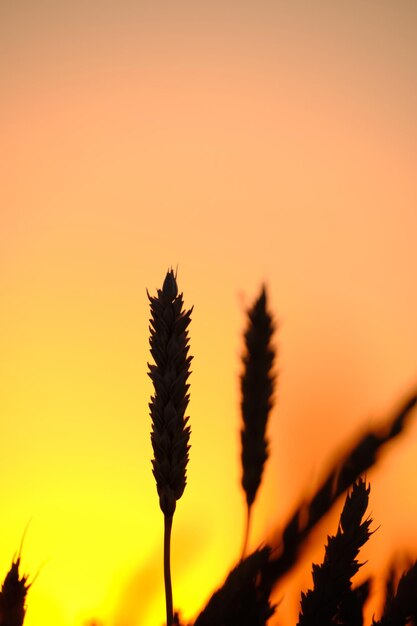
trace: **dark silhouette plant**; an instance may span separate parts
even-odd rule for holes
[[[358,586],[352,581],[362,564],[358,560],[360,549],[371,538],[370,519],[365,517],[370,489],[362,476],[377,463],[384,447],[404,431],[417,403],[417,394],[414,390],[394,414],[373,431],[363,434],[330,468],[319,486],[310,498],[300,501],[286,523],[274,533],[270,542],[262,545],[251,554],[245,555],[251,514],[269,451],[266,430],[275,384],[274,366],[275,352],[271,342],[274,329],[273,317],[268,310],[266,291],[264,286],[258,298],[248,311],[241,382],[242,402],[242,485],[246,498],[248,515],[242,557],[226,576],[224,584],[213,594],[194,621],[194,626],[267,626],[277,607],[272,602],[271,595],[284,575],[288,573],[301,557],[303,549],[313,530],[345,493],[345,500],[336,534],[328,537],[323,563],[312,568],[313,586],[301,598],[298,626],[364,626],[363,608],[369,594],[371,581],[369,577]],[[149,405],[152,425],[151,438],[154,456],[152,464],[161,509],[164,515],[164,572],[167,626],[182,626],[178,612],[174,612],[171,579],[170,556],[171,527],[177,501],[182,495],[186,485],[186,471],[189,455],[190,428],[185,414],[188,407],[190,364],[188,329],[192,310],[183,309],[183,297],[178,292],[176,276],[171,268],[155,297],[148,295],[151,309],[150,330],[150,349],[154,363],[148,365],[154,391]],[[373,626],[417,626],[417,560],[398,580],[393,570],[387,577],[385,602],[380,620],[373,619]],[[0,592],[0,626],[23,626],[28,578],[19,574],[20,555],[13,561]]]
[[[264,467],[269,455],[269,443],[266,431],[269,416],[273,406],[273,394],[275,386],[275,375],[272,370],[275,358],[275,351],[271,343],[274,331],[274,323],[267,307],[267,295],[265,286],[263,286],[260,294],[251,308],[247,312],[247,327],[244,334],[245,352],[243,356],[243,372],[241,376],[241,411],[242,421],[241,438],[242,486],[245,493],[247,509],[246,524],[242,552],[242,559],[245,555],[249,538],[252,508],[262,479]]]
[[[189,398],[187,381],[190,373],[190,365],[192,358],[189,354],[188,327],[192,310],[184,311],[182,294],[178,294],[176,278],[172,269],[166,274],[162,289],[158,289],[156,298],[148,295],[151,309],[150,332],[150,349],[155,364],[149,364],[149,375],[155,389],[149,405],[152,424],[151,438],[154,455],[152,463],[159,499],[160,507],[164,515],[164,573],[166,600],[167,625],[171,626],[174,622],[170,558],[170,547],[172,523],[177,501],[183,494],[186,484],[186,469],[189,457],[189,448],[190,428],[187,424],[189,418],[185,416]]]

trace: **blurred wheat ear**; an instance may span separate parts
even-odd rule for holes
[[[406,624],[417,624],[417,560],[401,577],[396,587],[395,585],[393,572],[387,582],[387,589],[386,600],[382,617],[379,621],[373,621],[373,626],[406,626]]]
[[[152,426],[151,439],[154,455],[152,462],[161,509],[164,515],[164,573],[166,596],[167,626],[171,626],[174,622],[170,562],[170,541],[173,516],[176,508],[176,502],[183,494],[186,484],[186,469],[189,458],[189,448],[190,428],[187,423],[188,419],[185,415],[189,400],[187,380],[190,374],[189,338],[187,329],[190,322],[192,309],[183,310],[183,296],[179,294],[175,275],[172,269],[167,272],[162,288],[157,290],[157,296],[153,297],[148,294],[151,312],[150,327],[150,350],[155,364],[148,364],[150,377],[154,387],[154,393],[149,404]]]
[[[266,546],[256,551],[240,561],[236,567],[230,572],[223,586],[214,593],[204,609],[196,619],[194,626],[266,626],[269,619],[274,613],[276,607],[269,602],[270,587],[262,585],[261,574],[270,556],[270,548]]]
[[[12,563],[11,567],[4,580],[0,593],[0,626],[22,626],[26,611],[26,598],[27,592],[30,586],[27,575],[20,575],[19,569],[20,565],[20,554]]]
[[[241,440],[242,484],[246,497],[247,510],[246,525],[242,553],[242,559],[245,555],[249,537],[252,507],[256,497],[262,478],[265,463],[269,455],[269,443],[266,433],[268,418],[273,405],[273,394],[275,386],[275,376],[272,370],[275,358],[275,352],[271,342],[275,328],[272,317],[267,308],[267,293],[264,285],[259,296],[247,313],[247,327],[244,334],[245,352],[243,359],[243,372],[241,378],[241,413],[243,425],[241,432]]]

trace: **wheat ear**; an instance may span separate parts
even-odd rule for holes
[[[157,290],[157,296],[153,297],[148,294],[151,312],[150,327],[150,350],[155,364],[148,364],[150,377],[154,387],[154,393],[149,404],[152,426],[151,439],[154,455],[152,462],[161,509],[164,515],[164,571],[167,625],[172,626],[174,621],[170,560],[170,547],[172,523],[177,501],[183,494],[186,484],[186,469],[189,457],[189,448],[190,428],[185,414],[189,400],[187,381],[190,373],[189,341],[187,328],[190,322],[192,309],[183,310],[183,295],[179,294],[175,275],[172,269],[167,272],[162,288]]]
[[[359,479],[353,486],[351,493],[347,495],[336,535],[328,537],[328,542],[325,548],[324,562],[320,565],[313,564],[312,574],[314,587],[306,593],[301,593],[301,608],[298,626],[328,626],[344,623],[341,619],[340,612],[351,592],[351,579],[358,571],[361,565],[357,560],[360,548],[366,543],[371,534],[369,529],[371,522],[370,518],[361,521],[367,509],[370,489],[363,480]]]
[[[244,334],[245,352],[243,359],[243,372],[241,376],[241,413],[243,425],[241,431],[242,486],[245,492],[247,508],[246,527],[242,552],[242,559],[245,555],[249,536],[252,507],[261,481],[265,463],[269,455],[269,443],[266,433],[268,419],[273,403],[272,397],[275,385],[275,377],[272,371],[275,355],[271,342],[274,331],[274,323],[267,307],[267,299],[266,288],[263,287],[259,296],[247,313],[247,327]]]

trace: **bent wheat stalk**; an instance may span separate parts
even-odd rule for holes
[[[150,350],[155,364],[148,364],[150,377],[154,387],[154,393],[149,404],[152,426],[151,439],[154,455],[152,462],[161,509],[164,515],[164,572],[167,626],[172,626],[174,621],[170,559],[170,542],[173,517],[176,507],[176,502],[183,494],[186,484],[186,468],[189,458],[189,447],[190,429],[185,413],[189,400],[187,380],[189,376],[192,357],[188,355],[189,350],[188,327],[192,310],[183,310],[183,295],[178,293],[176,277],[172,269],[167,272],[162,289],[157,289],[157,296],[153,297],[148,294],[151,312],[150,327]]]

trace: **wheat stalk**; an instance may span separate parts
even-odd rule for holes
[[[151,312],[150,327],[150,350],[155,364],[148,364],[150,377],[154,387],[154,393],[149,404],[152,426],[151,439],[154,455],[152,462],[161,509],[164,515],[164,571],[167,625],[172,626],[174,621],[170,559],[170,545],[173,516],[176,508],[176,502],[183,494],[186,484],[186,469],[189,458],[189,447],[190,429],[185,413],[189,402],[188,385],[187,381],[190,373],[189,341],[187,328],[190,322],[192,309],[183,310],[183,296],[179,294],[175,275],[172,269],[167,272],[162,288],[157,290],[157,296],[153,297],[148,294]]]

